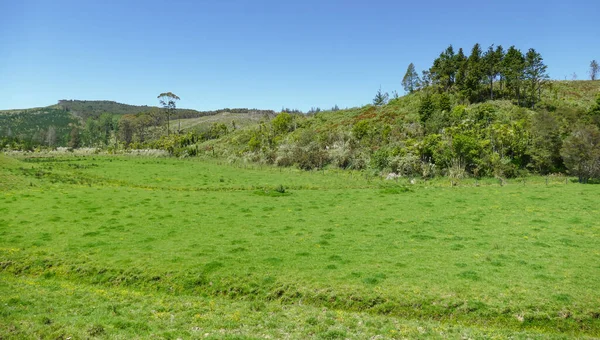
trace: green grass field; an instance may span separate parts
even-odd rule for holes
[[[407,179],[389,182],[355,173],[335,171],[304,172],[288,169],[226,165],[213,160],[94,156],[90,157],[24,158],[20,162],[0,156],[0,338],[150,338],[368,338],[379,335],[383,338],[561,338],[600,336],[600,225],[599,186],[574,184],[561,179],[529,178],[501,186],[495,181],[464,181],[454,187],[442,180],[409,184]],[[285,194],[274,190],[281,185],[287,188]]]

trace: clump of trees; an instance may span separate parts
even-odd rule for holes
[[[427,70],[423,72],[423,79],[419,78],[412,62],[409,66],[402,82],[406,92],[414,92],[417,88],[432,87],[441,92],[456,94],[460,100],[475,103],[496,99],[508,99],[515,100],[517,104],[533,107],[541,100],[541,89],[548,79],[547,68],[540,53],[531,47],[525,54],[512,45],[506,50],[501,46],[490,45],[485,52],[479,44],[475,44],[467,57],[461,47],[456,53],[452,45],[448,46],[434,61],[432,66]]]
[[[561,154],[564,160],[565,164],[572,174],[578,176],[580,183],[587,183],[590,178],[600,178],[600,131],[596,125],[588,125],[579,127],[572,132],[565,140],[561,150]]]

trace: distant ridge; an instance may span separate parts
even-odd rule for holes
[[[158,110],[160,108],[154,106],[125,104],[107,100],[68,100],[64,99],[59,101],[58,104],[54,105],[53,107],[67,111],[74,115],[82,118],[97,117],[103,113],[107,113],[119,115],[132,114],[137,114],[154,110]],[[191,116],[195,117],[204,115],[202,112],[190,109],[177,109],[177,115],[187,116]]]

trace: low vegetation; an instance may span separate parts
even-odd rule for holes
[[[305,171],[271,166],[227,164],[217,159],[189,159],[130,157],[92,155],[81,157],[25,157],[18,161],[3,156],[2,179],[8,174],[19,182],[0,191],[0,335],[9,338],[38,337],[209,337],[216,338],[265,337],[317,338],[490,337],[542,338],[572,336],[600,336],[598,257],[595,240],[599,235],[595,186],[580,186],[567,178],[554,176],[502,181],[490,179],[432,180],[384,179],[346,170]]]

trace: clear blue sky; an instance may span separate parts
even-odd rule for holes
[[[533,47],[544,56],[550,76],[555,79],[569,78],[575,72],[579,79],[586,79],[589,61],[600,58],[600,0],[443,1],[319,0],[277,1],[245,0],[131,1],[0,0],[0,109],[22,108],[51,105],[62,99],[102,99],[141,105],[157,105],[156,96],[162,92],[172,91],[182,98],[178,106],[203,110],[231,107],[246,107],[280,110],[283,106],[300,109],[361,106],[370,102],[380,85],[384,91],[402,93],[401,80],[409,63],[413,61],[419,71],[430,66],[434,58],[450,44],[468,52],[477,41],[485,48],[493,43],[507,47],[514,45],[523,50]]]

